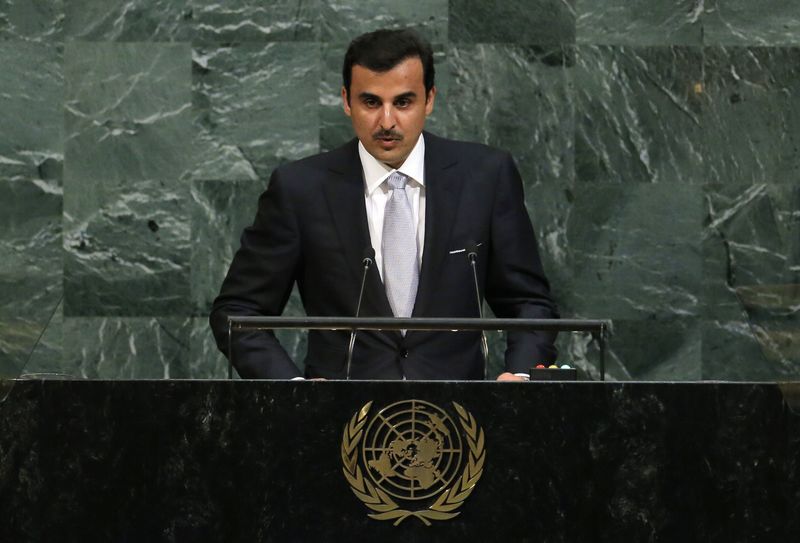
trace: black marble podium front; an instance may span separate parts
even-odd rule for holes
[[[2,381],[0,431],[0,541],[87,542],[214,541],[628,541],[800,541],[800,416],[796,410],[800,384],[660,383],[264,382],[250,381]],[[461,404],[484,430],[486,459],[482,476],[454,519],[425,525],[415,517],[398,524],[372,519],[344,477],[341,450],[344,427],[367,401],[378,407],[413,398],[442,406]]]

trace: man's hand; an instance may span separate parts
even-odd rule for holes
[[[497,377],[497,381],[525,381],[528,380],[521,376],[519,376],[509,372],[504,372]]]

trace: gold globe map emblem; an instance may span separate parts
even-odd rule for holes
[[[422,400],[407,400],[391,404],[370,416],[372,402],[365,404],[351,419],[344,429],[341,450],[344,474],[354,494],[371,510],[370,517],[379,520],[393,520],[395,525],[410,517],[416,517],[429,526],[432,520],[448,520],[458,515],[460,507],[472,492],[482,474],[485,459],[484,434],[472,415],[456,402],[451,403],[457,415],[456,421],[441,407]]]

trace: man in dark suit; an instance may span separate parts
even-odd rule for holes
[[[365,248],[375,248],[375,264],[368,272],[361,316],[477,317],[473,275],[465,251],[469,243],[477,244],[478,280],[481,293],[499,318],[549,318],[558,317],[539,258],[535,236],[525,206],[520,176],[510,154],[481,145],[447,140],[423,131],[426,117],[432,112],[436,94],[432,50],[417,34],[406,30],[381,30],[355,38],[345,55],[342,95],[344,111],[351,118],[356,138],[335,150],[281,166],[273,172],[267,191],[261,196],[254,224],[246,229],[209,319],[220,350],[228,354],[227,317],[231,315],[280,315],[296,281],[308,316],[353,316],[356,310]],[[358,333],[351,370],[354,379],[483,379],[483,363],[479,332],[365,332]],[[237,371],[244,378],[300,379],[301,373],[271,332],[238,333],[232,348]],[[349,333],[328,331],[310,331],[304,376],[310,378],[344,378]],[[502,380],[521,380],[532,365],[555,360],[554,333],[509,333]]]

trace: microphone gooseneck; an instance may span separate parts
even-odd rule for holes
[[[478,246],[474,240],[468,240],[465,251],[471,267],[474,282],[474,286],[478,312],[478,317],[483,319],[482,308],[482,304],[477,275]],[[486,337],[485,330],[481,330],[481,343],[484,365],[483,371],[484,375],[484,380],[488,378],[488,343]]]
[[[359,294],[355,314],[355,318],[359,317],[361,307],[363,298],[368,270],[373,265],[375,257],[375,251],[373,247],[369,246],[364,251],[362,261],[363,269]],[[352,328],[348,348],[346,362],[346,380],[350,380],[351,367],[357,329]]]

